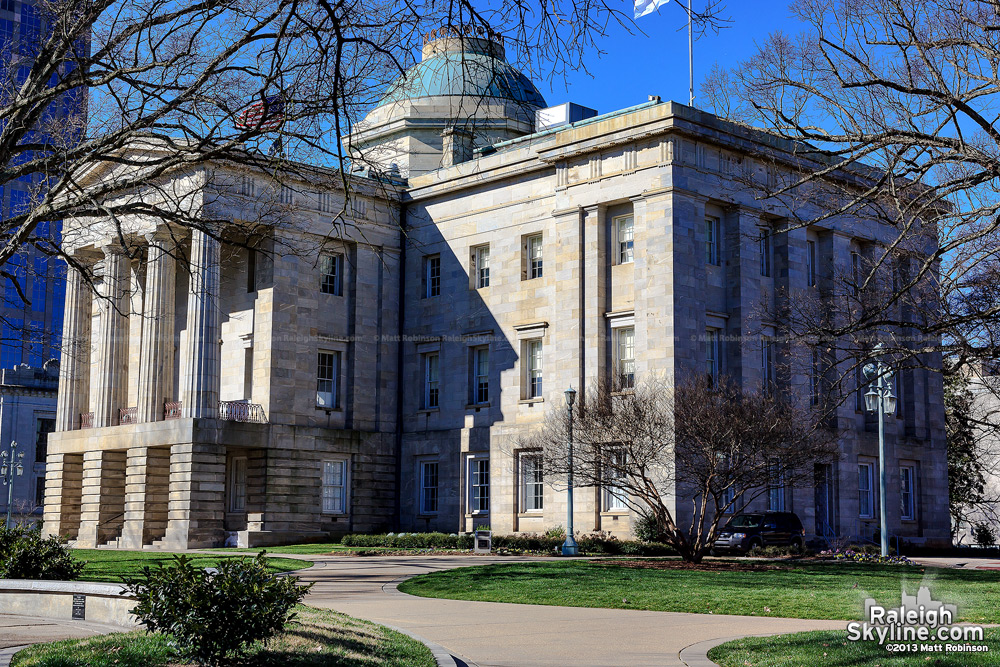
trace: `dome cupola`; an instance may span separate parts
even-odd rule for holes
[[[425,35],[420,62],[409,68],[391,84],[380,101],[345,141],[355,162],[363,166],[372,166],[410,178],[469,159],[474,149],[528,134],[533,131],[534,111],[547,104],[533,82],[507,62],[501,36],[481,28],[444,26]]]

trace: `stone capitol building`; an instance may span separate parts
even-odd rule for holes
[[[56,431],[48,437],[43,528],[83,546],[162,547],[258,546],[364,531],[468,531],[487,524],[496,532],[539,532],[566,523],[566,493],[547,484],[536,451],[517,449],[518,437],[538,427],[548,410],[564,409],[563,390],[590,387],[611,373],[676,375],[701,368],[751,385],[770,380],[806,388],[814,378],[802,367],[778,364],[789,355],[761,303],[844,289],[843,275],[895,235],[873,222],[832,218],[821,225],[770,235],[790,213],[761,203],[734,182],[736,170],[765,169],[763,153],[780,169],[791,148],[758,131],[658,98],[602,115],[575,105],[549,107],[535,86],[507,63],[500,40],[444,29],[428,37],[421,57],[344,141],[358,159],[380,169],[348,175],[301,165],[286,179],[222,162],[175,170],[150,187],[149,198],[171,192],[207,220],[232,220],[206,230],[148,218],[122,220],[122,235],[107,220],[65,220],[64,244],[82,266],[92,267],[97,294],[76,269],[67,278]],[[914,367],[898,374],[900,411],[887,422],[889,526],[913,543],[945,543],[950,537],[941,374]],[[751,508],[796,512],[811,535],[863,535],[878,523],[877,440],[860,401],[848,400],[835,413],[842,434],[837,462],[816,466],[813,487],[774,486]],[[628,536],[635,517],[610,486],[576,489],[576,528]],[[134,155],[155,155],[163,145],[133,146]],[[87,176],[90,180],[114,178],[115,165]],[[350,223],[330,227],[337,214]]]

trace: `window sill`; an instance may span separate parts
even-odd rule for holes
[[[519,400],[519,404],[524,404],[531,405],[535,403],[544,403],[544,398],[537,397],[535,398],[527,398]]]
[[[489,511],[477,511],[470,513],[466,513],[465,518],[480,518],[485,516],[489,516]]]
[[[322,511],[321,514],[326,517],[330,518],[339,519],[344,518],[345,520],[349,516],[347,513],[341,512]]]
[[[465,407],[466,410],[478,410],[483,408],[487,408],[491,407],[491,403],[487,402],[485,403],[481,403],[467,404]]]
[[[429,519],[438,517],[438,512],[421,512],[416,515],[416,519]]]
[[[624,396],[636,394],[634,389],[628,389],[626,390],[614,391],[610,392],[610,396]]]
[[[434,408],[423,408],[416,410],[417,414],[428,414],[441,412],[439,407]]]
[[[540,519],[544,518],[544,514],[543,510],[530,510],[532,511],[523,512],[516,515],[520,519]]]
[[[600,512],[600,516],[605,517],[603,516],[613,517],[626,516],[630,513],[626,508],[621,510],[604,510]]]
[[[330,408],[317,405],[316,404],[315,409],[319,411],[323,411],[329,413],[343,413],[343,408],[338,407],[334,407]]]

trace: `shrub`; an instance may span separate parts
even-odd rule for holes
[[[996,543],[996,536],[995,532],[991,526],[985,522],[981,522],[974,525],[972,529],[972,536],[977,545],[984,548],[992,546]]]
[[[461,535],[433,532],[429,533],[409,533],[368,535],[364,534],[347,534],[341,540],[341,544],[345,546],[360,547],[381,547],[402,549],[415,548],[462,549],[468,550],[473,548],[473,537],[469,535]]]
[[[223,561],[214,572],[196,567],[183,555],[175,556],[169,564],[143,568],[141,577],[126,579],[126,589],[137,598],[138,604],[132,611],[149,631],[160,631],[171,636],[173,645],[182,656],[202,665],[217,665],[231,658],[239,658],[251,643],[266,640],[281,632],[287,621],[294,617],[291,609],[301,601],[311,586],[300,586],[296,577],[274,577],[267,571],[265,554],[261,552],[254,558],[240,558]]]
[[[0,578],[23,579],[72,580],[77,579],[85,563],[73,557],[63,541],[54,536],[46,538],[42,536],[40,527],[29,527],[17,525],[9,528],[0,526]]]
[[[657,520],[650,512],[644,512],[635,521],[633,525],[633,533],[637,540],[645,543],[664,542],[664,536],[660,530]]]

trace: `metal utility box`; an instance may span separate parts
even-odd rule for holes
[[[474,534],[475,535],[474,544],[474,553],[479,554],[487,554],[491,553],[492,547],[492,533],[488,530],[476,530]]]
[[[594,117],[598,115],[597,110],[586,107],[573,103],[566,103],[556,106],[535,110],[535,131],[539,132]]]

